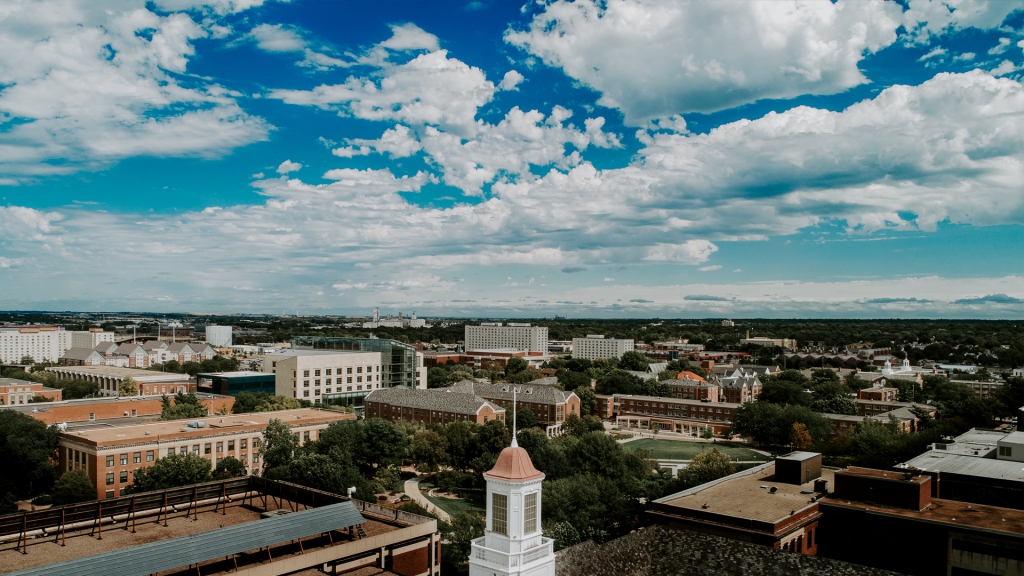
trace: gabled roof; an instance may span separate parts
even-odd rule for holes
[[[79,361],[90,361],[94,359],[102,360],[104,359],[103,355],[99,353],[95,350],[90,348],[74,348],[74,347],[67,350],[61,358],[64,359]]]
[[[105,341],[97,344],[93,349],[101,354],[115,353],[114,352],[119,346],[113,342]]]
[[[120,355],[134,355],[140,353],[146,353],[145,349],[141,345],[126,342],[117,347],[113,353]]]
[[[430,389],[424,390],[398,386],[390,388],[376,389],[364,398],[364,402],[379,402],[401,407],[450,412],[475,416],[483,407],[488,406],[498,413],[506,411],[501,407],[493,404],[478,396],[449,388]]]
[[[168,346],[166,342],[160,341],[148,341],[143,344],[144,350],[150,351],[160,349],[166,349]]]
[[[565,403],[574,393],[561,390],[553,386],[539,385],[534,382],[523,384],[515,384],[504,382],[492,383],[463,380],[453,385],[450,389],[479,396],[484,398],[510,402],[513,398],[513,387],[517,389],[517,401],[544,404],[558,404]]]

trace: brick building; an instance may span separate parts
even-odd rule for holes
[[[626,395],[615,395],[614,406],[616,423],[619,427],[628,428],[650,429],[652,425],[657,424],[664,430],[696,436],[701,436],[708,428],[717,436],[730,429],[734,412],[741,404],[723,402],[715,403],[684,399]]]
[[[880,387],[871,387],[859,390],[857,394],[857,399],[862,400],[869,400],[883,402],[897,402],[899,397],[899,389],[895,388],[879,386]]]
[[[120,397],[108,396],[97,398],[89,398],[22,405],[10,408],[21,412],[48,425],[52,424],[103,421],[107,424],[118,425],[116,421],[123,418],[126,423],[134,423],[143,418],[158,419],[162,412],[162,395],[137,397]],[[209,414],[230,413],[235,400],[231,396],[197,393],[199,400],[206,407]]]
[[[505,409],[471,393],[462,393],[450,388],[421,390],[397,387],[374,390],[364,399],[365,418],[380,418],[391,421],[405,420],[425,424],[445,424],[457,421],[467,421],[482,424],[495,420],[505,421]]]
[[[187,374],[180,374],[111,366],[85,366],[69,367],[49,367],[45,369],[55,374],[58,380],[79,379],[94,382],[98,385],[101,394],[115,396],[119,394],[120,385],[126,377],[130,377],[138,383],[139,388],[138,395],[142,396],[162,394],[173,394],[180,392],[195,391],[196,387]]]
[[[48,398],[53,401],[60,401],[62,397],[62,390],[49,388],[35,382],[9,378],[0,378],[0,405],[6,406],[27,405],[33,397],[40,396]],[[33,403],[33,406],[39,406],[43,403]]]
[[[528,407],[538,419],[538,423],[548,428],[549,434],[557,434],[565,420],[571,413],[580,416],[580,401],[574,392],[561,390],[553,386],[530,383],[515,385],[508,383],[493,383],[464,380],[452,385],[451,390],[475,395],[511,411],[513,398],[513,388],[517,391],[516,404],[518,411]]]
[[[673,528],[690,530],[809,555],[816,555],[819,540],[817,532],[820,518],[816,497],[827,493],[835,470],[821,468],[821,454],[796,452],[769,463],[653,501],[647,514],[656,522]]]
[[[61,473],[74,469],[84,469],[95,484],[98,499],[118,497],[132,483],[135,470],[151,465],[158,459],[173,453],[199,455],[210,460],[212,468],[225,457],[232,456],[242,461],[250,472],[258,470],[260,463],[258,452],[264,430],[271,419],[278,419],[288,424],[298,437],[300,445],[318,438],[319,431],[336,421],[354,419],[354,414],[314,409],[297,409],[284,411],[207,417],[201,420],[176,420],[124,426],[112,426],[63,432],[59,435],[57,452],[58,469]]]
[[[740,404],[755,401],[761,392],[762,384],[757,373],[752,370],[748,370],[743,367],[738,367],[728,375],[717,377],[717,383],[721,388],[720,399],[726,402]]]
[[[706,400],[709,402],[718,402],[722,399],[721,392],[721,388],[717,383],[709,382],[691,372],[683,372],[675,379],[663,381],[670,389],[674,397],[681,399]],[[692,375],[692,377],[684,377],[684,375]]]

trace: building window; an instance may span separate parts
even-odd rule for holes
[[[1012,446],[999,446],[999,456],[1012,457]]]
[[[187,446],[181,446],[180,449],[179,453],[183,456],[187,454],[188,448]]]
[[[357,376],[356,378],[356,382],[362,382],[362,376]]]
[[[112,455],[108,455],[110,456],[106,456],[106,466],[109,467],[113,467],[114,465],[114,456]]]
[[[310,381],[305,379],[303,383],[304,387],[309,387],[310,385]]]
[[[91,420],[95,420],[95,413],[89,413],[89,415],[88,420],[93,421]]]
[[[141,463],[141,452],[136,452],[134,453],[133,454],[133,463],[137,463],[135,464]]]
[[[319,396],[321,395],[321,391],[319,388],[315,390],[315,396]]]
[[[492,510],[493,514],[492,523],[492,532],[502,535],[508,536],[507,523],[507,495],[501,494],[492,494]]]
[[[318,369],[314,371],[314,376],[321,376],[321,370]]]
[[[321,381],[320,379],[316,379],[314,383],[317,387],[321,386]]]
[[[124,466],[128,464],[128,455],[126,454],[121,454],[120,457],[120,466]]]
[[[211,454],[212,448],[212,444],[210,443],[205,443],[204,448],[204,454],[207,455]]]
[[[119,480],[121,484],[127,483],[128,479],[128,472],[123,470],[121,470],[119,476]]]
[[[347,375],[348,374],[352,374],[352,367],[348,367],[346,370]]]
[[[310,375],[310,371],[308,370],[304,370],[303,372],[303,376],[305,377],[309,377]]]
[[[332,373],[332,369],[328,368],[326,369],[325,370],[325,374],[326,376],[330,376]]]
[[[114,474],[115,473],[111,472],[106,474],[106,485],[113,485],[114,483]]]
[[[105,493],[105,498],[113,498],[114,496],[114,491],[112,490],[107,490]]]
[[[309,442],[310,438],[310,433],[309,431],[305,431],[303,434],[304,443],[305,442]]]
[[[148,462],[152,462],[154,461],[154,457],[155,455],[153,450],[149,450],[146,454],[146,461]]]
[[[232,453],[235,449],[235,441],[233,440],[229,440],[228,443],[228,451]]]
[[[356,368],[356,373],[361,374],[363,370],[361,366]]]
[[[353,380],[352,377],[347,377],[346,379],[346,383],[351,384]]]
[[[247,439],[241,439],[240,442],[240,449],[244,450],[247,449]]]
[[[220,454],[221,453],[223,452],[223,442],[217,442],[216,445],[216,453]]]
[[[167,456],[171,456],[175,455],[175,448],[172,447],[167,449]]]
[[[304,390],[303,393],[303,397],[309,397],[309,390]]]
[[[529,534],[536,531],[536,526],[537,520],[536,516],[537,506],[537,493],[525,494],[524,529],[524,535]]]

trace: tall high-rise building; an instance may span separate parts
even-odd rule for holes
[[[465,351],[505,349],[532,352],[547,353],[548,327],[534,326],[528,323],[509,323],[505,326],[501,323],[483,323],[478,326],[465,325]]]
[[[102,342],[114,342],[115,332],[106,332],[99,328],[92,328],[87,331],[75,331],[71,332],[71,343],[70,347],[79,348],[87,348],[92,349]]]
[[[63,327],[55,326],[14,326],[12,327],[0,327],[0,362],[7,364],[18,364],[29,357],[36,362],[55,362],[59,360],[66,350],[72,347],[72,333],[65,331]]]

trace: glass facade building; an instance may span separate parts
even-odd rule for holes
[[[225,372],[223,373],[203,373],[197,374],[197,391],[209,393],[234,396],[241,392],[264,392],[275,395],[275,374],[255,372]]]
[[[292,350],[329,350],[375,352],[381,353],[382,387],[403,386],[416,389],[418,381],[417,349],[412,345],[388,339],[306,336],[296,336],[291,339]],[[324,399],[359,397],[357,403],[361,405],[361,400],[368,392],[356,393],[337,393],[325,395]]]

